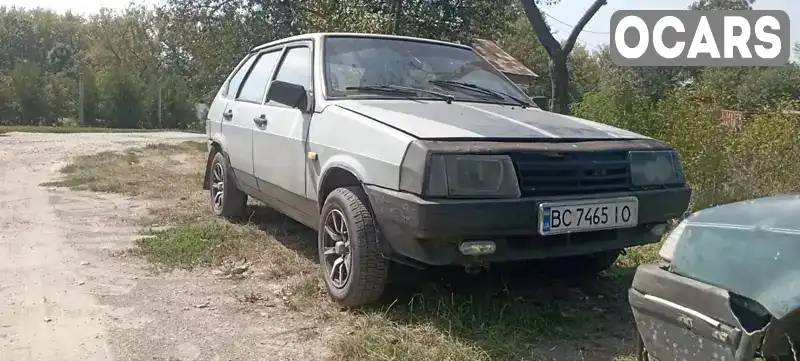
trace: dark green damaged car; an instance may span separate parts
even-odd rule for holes
[[[678,225],[668,236],[659,253],[663,263],[639,266],[629,296],[639,335],[639,360],[740,361],[761,358],[765,360],[800,360],[800,195],[786,195],[749,200],[711,208],[696,212]]]

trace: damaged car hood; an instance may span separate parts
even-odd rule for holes
[[[378,100],[349,99],[335,102],[335,105],[405,132],[422,139],[467,138],[530,138],[534,139],[549,138],[594,139],[650,139],[645,136],[603,124],[575,117],[567,116],[545,111],[535,107],[525,108],[510,105],[455,101],[449,104],[443,101],[413,100],[407,99],[391,100],[384,99]]]
[[[670,267],[672,272],[716,286],[759,302],[775,319],[781,319],[800,309],[800,220],[800,195],[771,196],[706,209],[695,213],[685,220],[685,227],[678,241]]]

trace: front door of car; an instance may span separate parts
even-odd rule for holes
[[[282,48],[259,54],[253,57],[255,60],[254,64],[246,75],[242,84],[235,97],[236,101],[231,103],[225,111],[226,117],[230,119],[231,127],[237,131],[230,131],[236,136],[232,137],[226,134],[231,164],[235,171],[240,184],[256,190],[258,189],[254,167],[254,130],[258,127],[254,119],[264,113],[264,101],[266,90],[281,53]]]
[[[262,113],[257,116],[261,118],[254,131],[254,167],[260,190],[291,207],[308,215],[315,213],[311,206],[314,202],[309,202],[306,196],[306,141],[311,115],[295,108],[267,99]],[[274,80],[301,85],[307,90],[312,89],[312,68],[310,43],[300,43],[287,46],[282,59],[275,73]]]

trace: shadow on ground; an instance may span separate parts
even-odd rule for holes
[[[298,222],[270,208],[260,204],[250,204],[248,208],[247,214],[249,214],[247,221],[255,225],[262,231],[272,236],[287,248],[306,258],[313,263],[318,263],[318,257],[316,248],[317,244],[317,233],[313,230]]]
[[[459,267],[433,269],[418,276],[418,281],[393,289],[389,297],[394,303],[388,315],[397,323],[428,323],[478,346],[494,359],[508,359],[585,360],[613,360],[615,355],[630,354],[633,348],[633,319],[627,300],[627,290],[632,281],[633,269],[613,269],[602,275],[571,275],[560,273],[535,263],[526,263],[494,267],[491,271],[478,275],[468,275]]]
[[[467,275],[461,267],[444,267],[420,271],[403,267],[396,274],[402,275],[402,280],[392,283],[381,303],[367,310],[379,312],[399,327],[425,325],[431,325],[447,334],[478,347],[493,359],[540,359],[564,361],[577,360],[613,360],[616,355],[631,354],[633,349],[633,320],[627,301],[627,290],[632,280],[634,269],[614,268],[601,275],[574,275],[550,268],[540,262],[494,265],[490,271],[475,275]],[[316,232],[265,206],[251,206],[252,214],[249,220],[262,230],[272,235],[286,247],[316,263]]]

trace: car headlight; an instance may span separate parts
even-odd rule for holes
[[[510,157],[506,155],[437,154],[432,154],[430,160],[427,186],[425,194],[432,197],[457,197],[503,198],[520,197],[520,191],[515,169]]]
[[[672,230],[666,238],[662,245],[661,249],[659,251],[659,257],[663,260],[671,263],[677,247],[678,243],[682,236],[684,232],[686,225],[687,220],[683,220]]]
[[[682,184],[685,183],[685,177],[676,152],[672,151],[631,151],[629,154],[632,186],[639,187]]]

